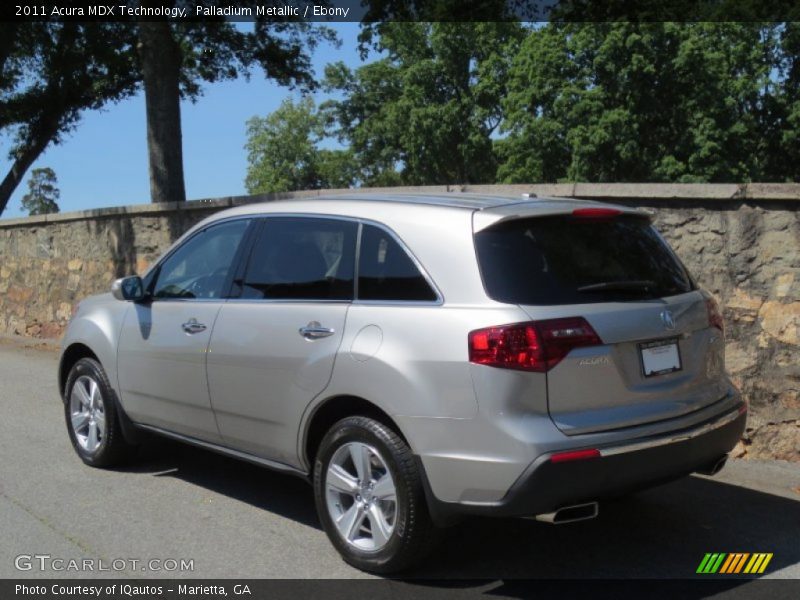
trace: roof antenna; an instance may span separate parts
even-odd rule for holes
[[[530,192],[528,193],[523,193],[522,196],[523,198],[528,199],[536,198],[538,197],[536,193]]]

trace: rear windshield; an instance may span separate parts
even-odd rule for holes
[[[515,304],[552,305],[651,299],[688,292],[694,289],[693,282],[683,266],[646,218],[625,215],[604,219],[580,218],[569,215],[522,219],[499,224],[476,234],[475,241],[482,278],[488,295],[498,301]]]

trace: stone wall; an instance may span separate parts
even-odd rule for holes
[[[523,192],[606,200],[655,210],[655,222],[702,286],[714,293],[723,305],[727,328],[727,367],[752,405],[752,414],[746,438],[736,452],[750,457],[800,460],[800,216],[800,184],[699,185],[621,184],[560,184],[555,185],[404,188],[400,191],[450,192],[455,190],[517,195]],[[216,210],[247,202],[313,196],[324,192],[302,193],[218,199],[174,205],[146,205],[0,221],[0,334],[47,338],[60,337],[75,303],[86,295],[108,290],[112,279],[143,270],[188,227]]]

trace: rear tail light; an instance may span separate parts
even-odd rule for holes
[[[708,314],[709,326],[717,328],[724,334],[724,320],[718,302],[711,296],[705,293],[705,302]]]
[[[571,317],[511,324],[486,328],[470,332],[468,338],[470,362],[495,367],[528,371],[545,372],[551,369],[563,359],[573,348],[602,345],[602,341],[587,321],[581,317]]]

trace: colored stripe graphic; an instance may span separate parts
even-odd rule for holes
[[[727,574],[731,574],[739,572],[743,566],[744,562],[749,555],[749,553],[730,553],[727,559],[720,570],[720,573]]]
[[[743,553],[740,559],[732,572],[737,574],[740,573],[746,561],[750,555],[749,553]]]
[[[712,555],[710,553],[706,553],[703,559],[698,567],[696,571],[696,573],[706,573],[705,569]]]
[[[730,553],[732,554],[728,554],[727,558],[724,562],[720,570],[720,573],[729,573],[730,565],[735,562],[738,558],[738,554],[734,553]]]
[[[699,574],[737,574],[741,573],[750,574],[762,574],[773,557],[773,553],[738,553],[706,553],[696,571]]]
[[[743,573],[754,574],[759,574],[764,572],[774,553],[754,553]]]
[[[707,553],[701,563],[696,572],[706,574],[712,574],[716,573],[726,556],[726,553]]]

